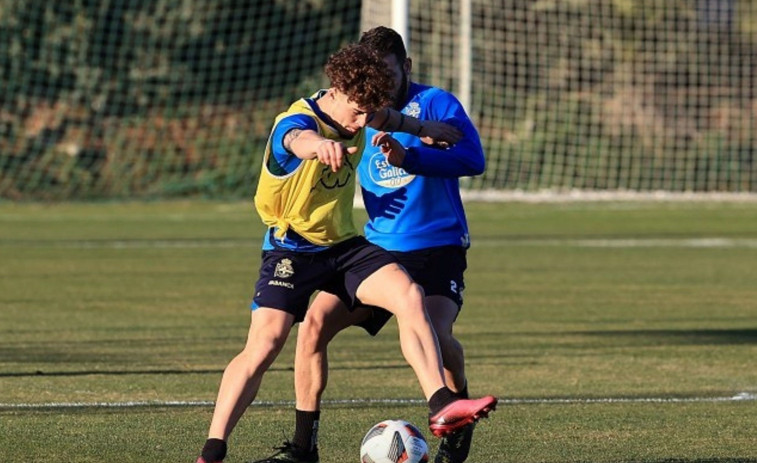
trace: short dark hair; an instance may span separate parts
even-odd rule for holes
[[[407,52],[401,35],[394,30],[384,26],[377,26],[363,33],[358,43],[369,46],[379,52],[382,56],[386,56],[390,54],[394,55],[399,63],[403,63],[407,58]]]
[[[331,87],[335,88],[363,108],[369,111],[376,111],[392,104],[395,84],[393,75],[383,58],[377,51],[369,47],[358,44],[349,44],[330,56],[324,70],[331,82]]]

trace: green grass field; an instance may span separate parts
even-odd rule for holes
[[[473,240],[467,275],[466,303],[456,330],[466,349],[471,394],[494,393],[503,400],[497,411],[477,427],[470,463],[513,462],[757,462],[757,203],[656,203],[606,202],[550,204],[468,204]],[[251,204],[169,202],[130,204],[0,204],[0,454],[6,462],[193,462],[205,438],[222,369],[243,345],[248,325],[248,305],[257,272],[262,227]],[[425,408],[414,376],[400,355],[394,322],[374,340],[357,329],[346,330],[330,347],[332,369],[321,426],[322,463],[357,463],[360,438],[373,423],[388,418],[404,418],[424,428]],[[231,438],[228,463],[263,457],[293,431],[292,340],[264,380],[257,404],[252,406]],[[438,442],[426,432],[432,451]]]

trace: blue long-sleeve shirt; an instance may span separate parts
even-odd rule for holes
[[[463,131],[463,138],[449,149],[437,149],[423,144],[417,136],[396,132],[392,134],[407,150],[402,168],[391,166],[377,147],[367,146],[358,170],[364,203],[369,216],[365,229],[367,240],[393,251],[410,251],[447,245],[469,246],[470,242],[467,222],[459,190],[459,177],[479,175],[485,170],[485,159],[478,133],[459,101],[450,93],[438,88],[411,83],[407,101],[401,113],[424,120],[444,121]],[[375,130],[368,128],[366,140],[371,140]]]

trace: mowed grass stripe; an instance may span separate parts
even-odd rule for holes
[[[489,247],[548,246],[614,248],[667,247],[674,248],[757,248],[757,239],[717,237],[707,237],[684,239],[615,238],[573,239],[529,239],[506,237],[486,237],[475,240],[474,247]],[[117,249],[162,248],[228,248],[249,247],[256,248],[260,246],[259,240],[245,239],[210,239],[202,240],[180,239],[173,240],[165,239],[156,240],[144,239],[136,240],[104,239],[102,240],[1,240],[0,245],[11,246],[58,247],[80,249],[106,248]]]

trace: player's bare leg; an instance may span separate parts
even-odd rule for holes
[[[468,398],[467,383],[464,366],[464,352],[462,346],[453,334],[453,326],[459,310],[455,302],[444,296],[437,295],[426,297],[427,309],[438,337],[443,359],[445,377],[448,385],[461,397]],[[441,439],[435,456],[434,463],[463,463],[469,455],[475,423],[470,423],[460,430]]]
[[[293,439],[276,448],[276,453],[254,463],[310,463],[319,461],[317,440],[320,417],[320,401],[328,379],[328,363],[327,348],[330,341],[342,330],[367,318],[371,313],[366,309],[348,310],[338,297],[322,291],[313,300],[302,323],[298,327],[295,361],[296,425]]]
[[[432,325],[437,336],[441,352],[446,383],[454,392],[459,393],[465,388],[466,382],[463,347],[453,334],[453,325],[458,313],[458,308],[455,302],[444,296],[436,295],[426,297],[426,306]]]
[[[458,431],[481,418],[485,417],[496,407],[497,399],[491,395],[474,400],[457,398],[446,385],[438,342],[425,309],[422,288],[414,283],[399,265],[390,264],[383,267],[364,280],[358,288],[357,297],[367,305],[375,305],[387,309],[397,317],[400,334],[400,343],[403,354],[410,365],[414,370],[431,409],[429,424],[432,433],[438,437],[442,437]]]
[[[319,410],[322,395],[327,385],[328,377],[328,363],[327,348],[332,339],[341,331],[366,319],[370,314],[369,310],[358,308],[352,311],[348,310],[338,297],[330,293],[320,292],[313,300],[303,321],[298,328],[295,362],[295,380],[296,406],[298,410],[312,411]]]
[[[275,454],[253,463],[315,463],[319,461],[317,441],[317,432],[320,413],[320,402],[322,394],[326,387],[328,376],[327,346],[336,334],[345,328],[360,321],[370,313],[366,309],[350,312],[336,296],[322,292],[313,300],[302,323],[299,324],[295,360],[296,425],[294,438],[275,448]]]
[[[396,316],[400,334],[400,344],[403,355],[417,376],[426,399],[430,399],[435,392],[446,386],[444,378],[439,345],[424,306],[424,296],[422,288],[410,279],[406,272],[398,264],[389,264],[376,271],[363,281],[357,289],[357,296],[363,303],[384,308]]]
[[[226,367],[221,382],[205,448],[198,462],[212,463],[222,461],[225,454],[225,443],[244,412],[254,399],[258,391],[264,374],[280,352],[291,329],[294,316],[283,311],[266,308],[258,308],[252,312],[247,342],[244,348]],[[223,443],[222,455],[216,448],[208,448],[213,444]]]

